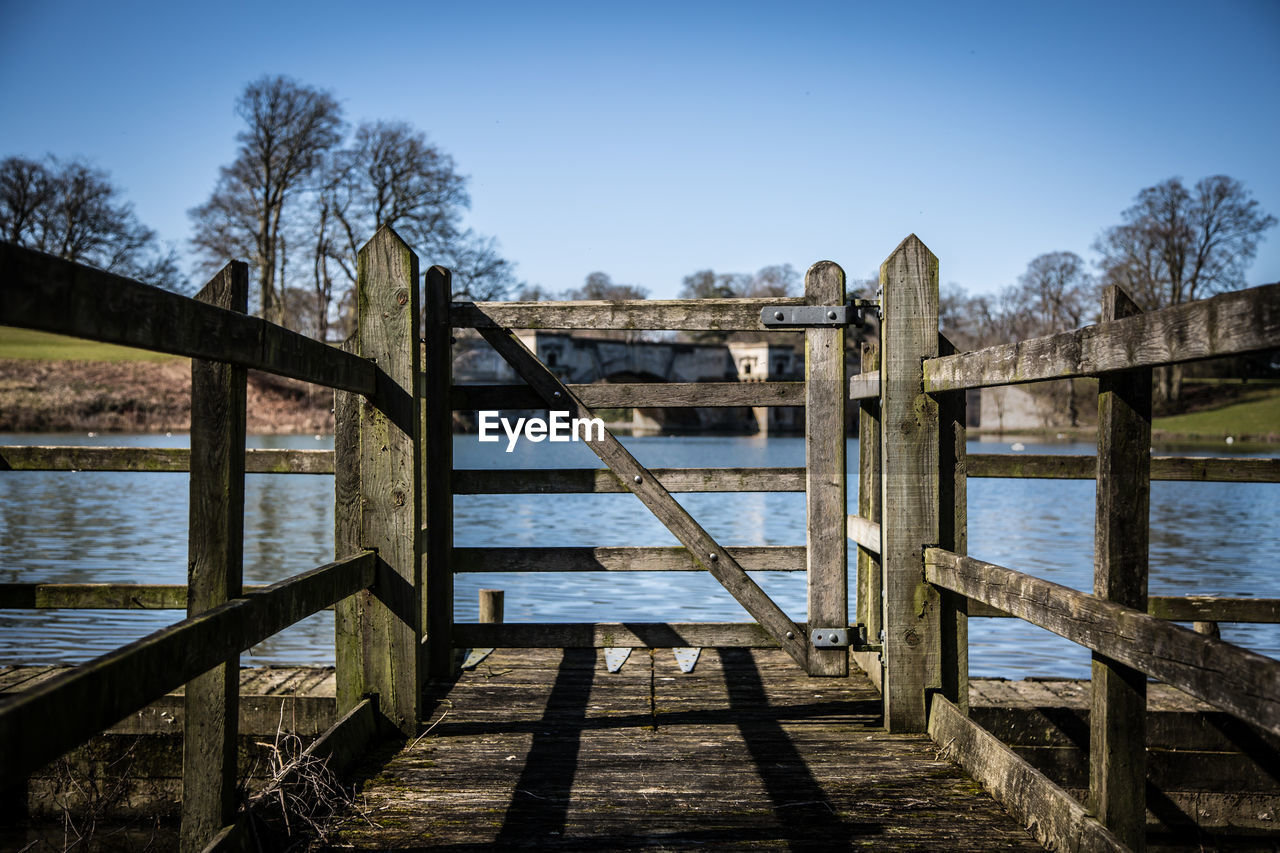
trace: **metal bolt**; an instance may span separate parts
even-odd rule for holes
[[[641,475],[636,474],[633,478],[634,482],[638,484],[642,482],[642,478]]]
[[[837,634],[834,634],[830,635],[830,641],[834,643],[839,641],[838,640],[838,636]]]
[[[785,316],[784,312],[780,311],[774,313],[775,318],[778,322],[784,320]]]
[[[709,553],[709,560],[712,562],[718,562],[718,553]]]
[[[560,391],[556,391],[554,392],[553,393],[553,397],[557,399],[561,398],[561,393]]]
[[[790,640],[790,639],[794,639],[794,633],[790,631],[785,632],[785,637]]]
[[[833,320],[837,319],[837,312],[833,311],[829,311],[827,315],[828,319]]]

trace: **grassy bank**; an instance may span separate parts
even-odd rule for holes
[[[35,360],[43,361],[58,360],[118,363],[143,361],[158,362],[185,360],[177,356],[89,341],[40,331],[0,326],[0,359]]]
[[[1168,436],[1179,436],[1223,439],[1230,436],[1238,439],[1242,437],[1275,441],[1280,440],[1280,389],[1272,384],[1241,391],[1235,399],[1223,405],[1186,413],[1154,418],[1153,429]]]

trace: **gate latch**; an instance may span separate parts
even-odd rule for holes
[[[853,326],[859,328],[864,327],[867,310],[878,312],[879,303],[875,300],[856,299],[847,305],[814,306],[810,305],[767,306],[761,310],[761,325],[772,328],[821,327],[834,327]]]
[[[849,646],[849,633],[847,628],[816,628],[811,631],[811,640],[814,648],[845,648]]]

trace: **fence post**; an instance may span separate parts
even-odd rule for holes
[[[844,628],[848,627],[847,534],[845,409],[848,391],[845,375],[845,330],[841,327],[808,328],[805,333],[806,406],[805,417],[807,535],[808,623],[811,632],[818,628]],[[843,305],[845,301],[845,276],[840,266],[824,260],[813,265],[806,273],[805,290],[807,302],[812,305]],[[815,676],[848,676],[848,648],[809,648],[809,674]]]
[[[242,594],[243,558],[244,478],[247,370],[220,362],[195,359],[191,360],[191,398],[188,615],[196,615]],[[182,851],[201,851],[213,836],[235,819],[237,784],[239,655],[187,683],[184,702],[183,778],[180,842]],[[232,262],[222,269],[195,298],[218,307],[241,312],[247,311],[248,267],[243,262]]]
[[[358,253],[357,291],[358,311],[357,354],[374,362],[378,370],[376,397],[359,402],[356,451],[359,482],[359,548],[377,551],[377,572],[374,586],[360,597],[358,612],[363,692],[379,694],[379,708],[402,733],[413,734],[417,729],[424,676],[421,615],[422,585],[420,573],[422,513],[419,384],[420,368],[418,258],[393,230],[384,225]]]
[[[359,394],[338,389],[334,391],[335,560],[361,551],[361,506],[359,420],[364,397]],[[366,694],[363,664],[362,633],[362,611],[370,595],[369,591],[361,591],[338,602],[334,605],[335,643],[335,667],[337,719],[356,707]],[[355,353],[359,350],[354,333],[342,346],[343,351]]]
[[[859,468],[858,515],[876,523],[881,521],[881,490],[880,403],[877,397],[859,400]],[[856,622],[866,626],[868,643],[879,643],[883,623],[883,591],[880,555],[859,546],[857,556],[857,600]],[[854,660],[866,673],[877,689],[883,690],[883,658],[879,652],[854,652]],[[860,366],[862,374],[877,370],[880,366],[879,345],[863,342]]]
[[[453,533],[451,473],[453,468],[451,387],[452,377],[451,272],[442,266],[433,266],[427,271],[425,291],[425,354],[422,422],[424,451],[422,480],[426,534],[425,596],[422,615],[427,646],[427,675],[431,678],[449,678],[454,668],[452,634],[454,602],[452,560]]]
[[[939,547],[961,554],[967,553],[967,416],[966,391],[962,390],[938,395],[940,427],[939,453]],[[948,590],[940,590],[940,635],[941,688],[944,696],[950,700],[965,714],[969,709],[968,632],[967,597]],[[950,355],[956,352],[955,345],[939,334],[939,355]]]
[[[1152,369],[1138,368],[1100,376],[1097,452],[1094,595],[1146,613],[1148,573]],[[1090,720],[1090,802],[1099,820],[1129,847],[1138,852],[1145,848],[1146,675],[1096,653],[1092,654],[1092,702]],[[1140,313],[1140,309],[1121,288],[1113,286],[1104,291],[1101,321],[1105,322]]]
[[[890,732],[925,732],[927,720],[926,691],[940,687],[939,592],[924,580],[923,548],[938,542],[939,442],[939,404],[923,391],[923,359],[938,355],[938,260],[914,234],[905,239],[880,267],[882,294],[881,344],[882,412],[882,566],[885,599],[884,630],[885,683],[883,688],[885,725]]]

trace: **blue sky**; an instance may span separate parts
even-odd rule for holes
[[[869,276],[903,236],[915,231],[940,258],[942,279],[982,293],[1013,282],[1037,253],[1070,249],[1092,259],[1090,245],[1144,187],[1178,174],[1190,181],[1221,172],[1244,181],[1267,212],[1280,213],[1280,1],[1205,2],[837,3],[381,3],[364,10],[332,3],[214,4],[0,0],[0,154],[84,156],[111,173],[145,222],[185,251],[189,208],[203,201],[235,149],[234,101],[247,80],[280,72],[336,93],[351,120],[397,117],[421,127],[471,178],[471,227],[498,238],[521,278],[554,290],[577,285],[594,269],[669,298],[695,269],[748,273],[768,264],[836,260],[852,278]],[[1272,229],[1249,275],[1250,284],[1280,280],[1280,229]]]

